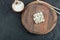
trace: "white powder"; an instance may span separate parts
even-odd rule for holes
[[[33,19],[36,24],[38,24],[45,21],[44,17],[42,12],[40,12],[42,11],[38,12],[33,15]]]

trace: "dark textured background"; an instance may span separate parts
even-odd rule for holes
[[[19,14],[13,11],[11,7],[11,3],[12,4],[14,0],[0,0],[0,40],[60,40],[60,15],[58,15],[58,19],[57,24],[54,30],[51,32],[45,35],[37,35],[31,34],[25,30],[25,29],[21,22],[21,14]],[[43,0],[45,1],[59,8],[60,8],[60,0]],[[25,6],[32,1],[34,0],[22,0],[25,4]]]

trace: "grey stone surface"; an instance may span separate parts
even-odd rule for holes
[[[60,40],[60,15],[58,15],[58,19],[57,24],[54,30],[49,33],[45,35],[35,35],[28,32],[27,32],[21,22],[21,14],[17,13],[12,10],[11,6],[14,0],[0,0],[0,40]],[[60,0],[43,0],[45,1],[59,8],[60,8]],[[25,4],[25,6],[32,1],[34,0],[22,0]]]

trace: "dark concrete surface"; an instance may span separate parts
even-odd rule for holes
[[[60,15],[58,15],[58,19],[57,24],[54,30],[49,33],[45,35],[35,35],[28,32],[27,32],[21,22],[21,14],[17,13],[12,10],[11,5],[12,4],[14,0],[0,0],[0,40],[60,40]],[[60,8],[60,0],[43,0],[45,1],[59,8]],[[22,0],[25,4],[25,6],[32,1],[34,0]]]

